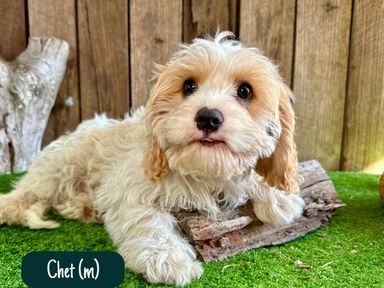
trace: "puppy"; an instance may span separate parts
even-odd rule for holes
[[[0,197],[0,224],[28,226],[33,229],[59,227],[58,223],[44,218],[49,209],[66,218],[78,219],[84,222],[95,222],[102,220],[119,253],[123,256],[127,267],[143,275],[149,282],[183,285],[202,275],[203,269],[189,243],[180,233],[177,222],[171,213],[180,210],[197,210],[214,218],[218,212],[244,204],[249,199],[253,201],[255,215],[264,223],[287,224],[302,214],[303,200],[294,193],[298,191],[296,170],[297,158],[293,137],[294,129],[294,113],[291,106],[292,93],[282,80],[275,65],[256,48],[247,48],[228,32],[220,32],[213,38],[195,39],[191,45],[182,45],[165,66],[157,66],[154,85],[148,105],[121,121],[109,119],[103,115],[81,123],[74,133],[63,136],[46,147],[34,161],[28,173],[16,184],[12,193]]]

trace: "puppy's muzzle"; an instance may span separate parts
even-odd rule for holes
[[[224,118],[223,113],[216,109],[210,109],[206,107],[203,107],[197,112],[194,120],[195,120],[198,129],[206,133],[207,134],[217,131],[220,127],[224,121]]]

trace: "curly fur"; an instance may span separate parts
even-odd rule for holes
[[[261,221],[279,224],[289,223],[302,214],[303,200],[293,193],[298,189],[296,171],[297,159],[295,145],[293,141],[294,125],[294,114],[288,99],[293,96],[279,76],[276,66],[255,48],[247,48],[240,42],[232,39],[233,35],[229,32],[220,32],[214,38],[196,39],[191,45],[182,45],[165,66],[158,66],[155,84],[148,105],[121,121],[109,119],[104,115],[82,122],[74,132],[63,136],[46,147],[34,161],[28,173],[15,185],[12,193],[0,197],[0,224],[23,225],[34,229],[59,227],[58,223],[45,218],[49,210],[67,218],[78,219],[84,222],[94,222],[102,220],[119,252],[123,257],[128,268],[142,274],[150,282],[184,285],[199,277],[203,271],[193,249],[180,233],[177,223],[171,213],[182,209],[199,211],[213,217],[220,211],[241,205],[251,199],[254,204],[254,212]],[[222,127],[210,136],[222,142],[209,146],[202,145],[203,132],[197,129],[194,116],[203,107],[219,109],[225,117]],[[254,95],[248,102],[236,97],[237,86],[245,82],[251,85]],[[182,92],[183,83],[187,79],[194,79],[198,84],[198,88],[192,95],[185,97]]]

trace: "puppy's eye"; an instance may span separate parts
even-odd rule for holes
[[[183,94],[186,96],[188,96],[192,94],[197,88],[197,84],[193,79],[189,79],[185,81],[183,85]]]
[[[242,99],[245,100],[249,100],[252,96],[252,88],[249,84],[245,83],[243,83],[239,85],[237,91],[237,96]]]

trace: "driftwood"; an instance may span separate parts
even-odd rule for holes
[[[69,47],[67,42],[53,38],[30,38],[28,48],[23,52],[12,62],[6,62],[0,55],[0,174],[25,171],[33,159],[39,152],[41,148],[41,141],[51,109],[55,101],[56,96],[65,72],[67,60],[69,53]]]
[[[326,226],[337,208],[344,206],[342,202],[337,199],[335,188],[325,171],[317,161],[313,160],[299,164],[299,173],[304,179],[300,186],[301,191],[301,195],[305,201],[305,209],[302,217],[297,220],[292,224],[283,226],[276,226],[269,224],[263,224],[255,217],[250,203],[233,211],[223,213],[214,221],[207,218],[206,216],[200,215],[195,212],[184,212],[177,215],[176,216],[180,222],[182,229],[194,246],[200,257],[204,261],[208,261],[220,260],[236,254],[240,252],[259,247],[281,244],[304,235],[309,232],[322,226]]]

